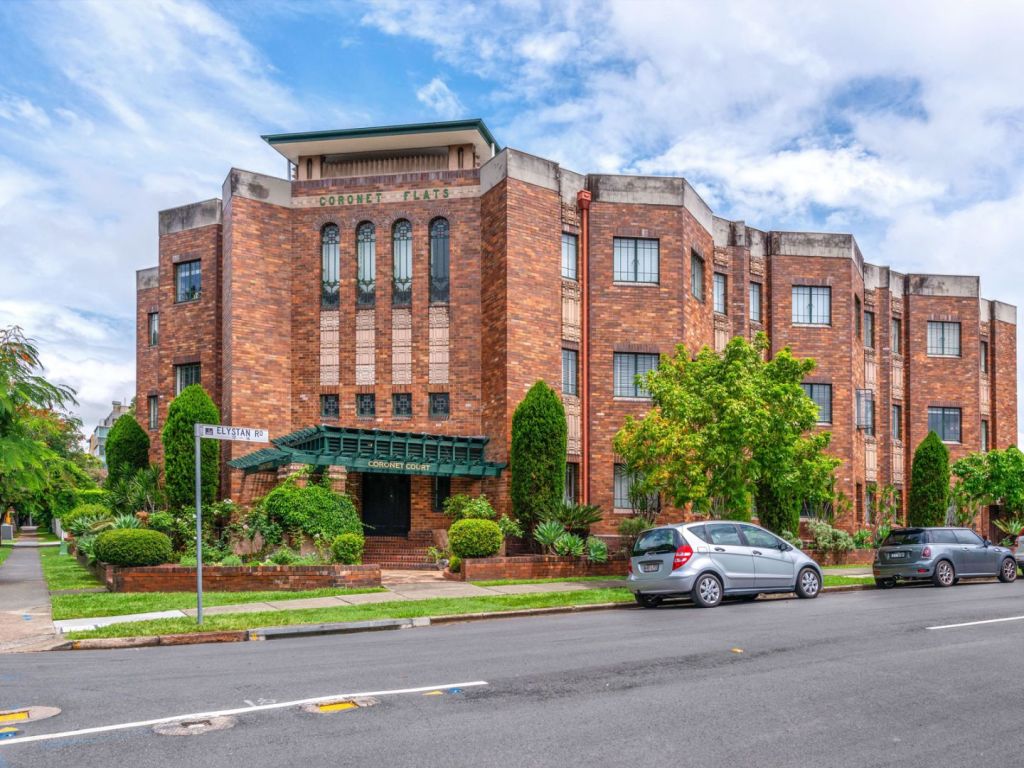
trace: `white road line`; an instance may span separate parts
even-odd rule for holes
[[[934,626],[927,627],[928,630],[934,630],[956,628],[989,624],[1024,620],[1024,616],[1010,617],[977,621],[954,624]]]
[[[336,694],[276,703],[221,710],[178,715],[147,720],[81,729],[63,732],[42,734],[10,739],[0,740],[0,748],[24,743],[44,741],[144,727],[184,720],[206,719],[216,717],[238,715],[261,711],[272,710],[344,699],[420,693],[431,691],[484,686],[489,684],[485,681],[468,682],[400,689]]]

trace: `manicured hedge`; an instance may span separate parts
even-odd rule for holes
[[[64,530],[69,530],[76,519],[82,517],[103,517],[111,515],[111,511],[107,506],[97,503],[84,503],[76,506],[62,516],[61,523]]]
[[[363,525],[353,502],[347,495],[337,493],[322,484],[313,483],[301,488],[293,479],[280,485],[268,493],[256,506],[249,518],[250,525],[260,532],[267,544],[274,545],[281,542],[283,533],[293,538],[301,534],[311,537],[320,536],[329,543],[345,532],[363,535]]]
[[[940,526],[945,524],[949,497],[950,470],[949,465],[949,450],[935,432],[931,431],[917,448],[914,455],[911,472],[911,483],[908,501],[908,523],[913,526]]]
[[[106,445],[106,457],[108,469],[107,486],[112,487],[119,482],[128,480],[140,470],[148,467],[150,442],[148,435],[139,425],[134,415],[124,414],[115,421],[108,434]]]
[[[95,554],[98,561],[119,566],[146,566],[159,565],[170,561],[172,556],[171,539],[164,534],[150,529],[113,529],[100,534],[95,543]]]
[[[452,552],[460,558],[477,558],[493,556],[499,551],[503,540],[501,530],[497,523],[490,520],[480,519],[465,519],[452,524],[449,530],[449,541]]]

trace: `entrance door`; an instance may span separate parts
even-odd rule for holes
[[[366,473],[362,475],[362,505],[363,521],[366,527],[366,536],[408,536],[410,525],[410,475]]]

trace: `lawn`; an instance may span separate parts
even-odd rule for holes
[[[102,587],[103,585],[89,570],[81,565],[74,556],[66,554],[62,555],[57,547],[39,548],[39,551],[44,578],[50,591]]]
[[[626,589],[595,589],[583,591],[469,598],[443,598],[413,601],[406,601],[315,609],[214,615],[205,617],[203,625],[199,628],[193,619],[187,618],[116,624],[87,631],[70,633],[66,636],[72,639],[136,636],[249,629],[263,627],[331,622],[361,621],[388,618],[407,618],[568,606],[615,602],[633,602],[632,594]]]
[[[578,582],[601,581],[624,580],[626,576],[588,576],[534,579],[505,579],[476,581],[470,582],[472,585],[481,587],[502,586],[526,584],[560,583],[567,582]]]
[[[9,545],[0,546],[0,566],[3,563],[13,550],[13,547]]]
[[[855,585],[873,584],[873,576],[869,575],[863,576],[846,576],[824,575],[824,587]]]

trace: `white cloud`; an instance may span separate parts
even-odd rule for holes
[[[416,98],[435,113],[446,119],[454,119],[465,115],[465,108],[456,95],[440,77],[434,77],[431,81],[416,91]]]

